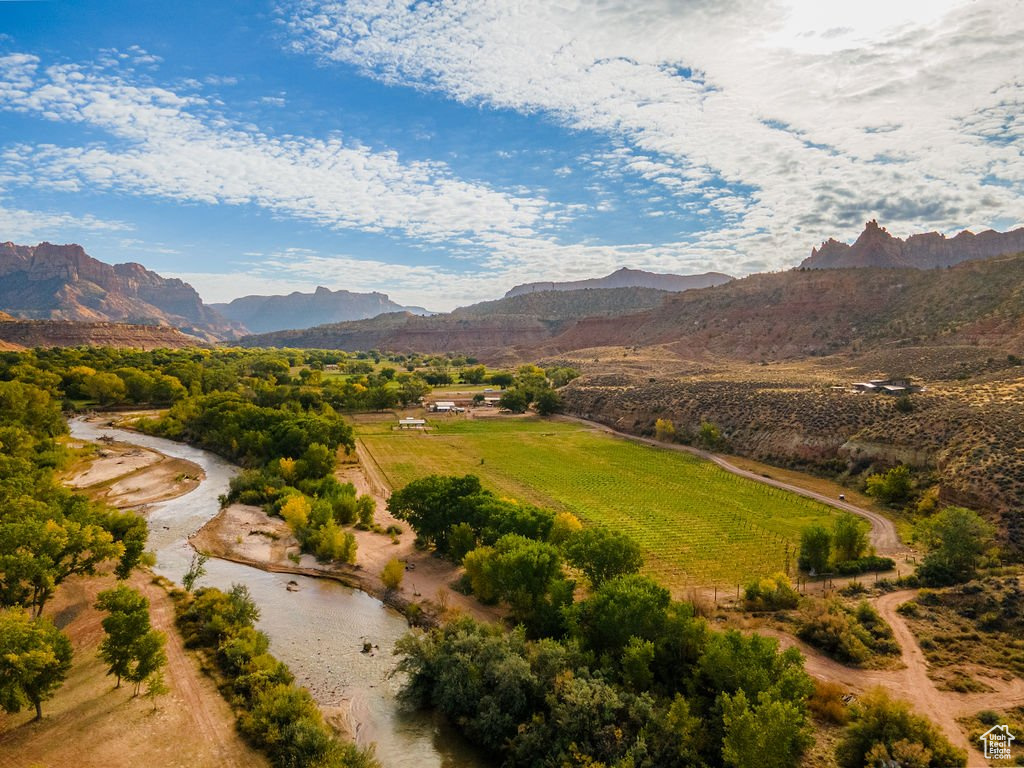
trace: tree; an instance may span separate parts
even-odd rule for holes
[[[365,529],[369,529],[373,527],[376,508],[376,503],[372,496],[365,494],[361,494],[356,500],[356,510],[358,525]]]
[[[676,430],[672,421],[668,419],[658,418],[655,424],[655,436],[657,440],[664,442],[674,442],[676,435]]]
[[[404,566],[402,562],[396,558],[392,558],[384,567],[380,576],[382,582],[386,590],[393,591],[400,589],[404,575]]]
[[[900,465],[882,473],[871,474],[866,480],[865,493],[887,504],[896,504],[904,502],[909,498],[913,488],[913,483],[909,467],[905,465]]]
[[[99,647],[99,656],[108,666],[108,673],[116,676],[116,688],[120,688],[122,678],[127,677],[135,665],[135,647],[139,640],[150,630],[149,608],[148,600],[137,591],[121,583],[116,588],[100,591],[95,607],[109,613],[101,622],[106,635]]]
[[[530,401],[525,393],[517,389],[509,389],[502,394],[499,400],[499,407],[514,413],[524,413],[528,408]]]
[[[643,556],[639,545],[627,535],[602,526],[596,526],[581,530],[572,537],[566,546],[567,559],[575,567],[580,569],[588,578],[594,587],[598,587],[611,578],[637,572],[643,565]]]
[[[548,540],[552,543],[558,545],[563,545],[569,541],[575,534],[582,530],[582,524],[576,516],[569,512],[564,511],[556,514],[554,517],[551,529],[548,536]]]
[[[488,377],[490,383],[502,389],[509,387],[514,383],[515,377],[512,373],[506,372],[494,372]]]
[[[722,437],[719,428],[714,424],[710,422],[703,422],[700,426],[698,434],[698,440],[702,446],[710,450],[714,450],[721,447],[722,443]]]
[[[486,369],[484,365],[476,365],[478,366],[467,367],[463,368],[460,374],[463,382],[470,384],[477,385],[482,383],[486,375]]]
[[[929,550],[918,574],[927,581],[940,584],[966,581],[973,577],[983,554],[991,545],[995,531],[994,527],[971,510],[955,506],[946,508],[918,524],[915,535]]]
[[[182,585],[187,592],[192,592],[198,580],[202,578],[206,573],[205,564],[210,558],[206,555],[198,552],[194,552],[191,560],[189,570],[182,576]]]
[[[813,742],[805,721],[804,709],[795,702],[776,699],[766,692],[759,693],[752,704],[741,689],[733,695],[723,694],[721,698],[724,732],[722,755],[726,765],[735,768],[785,768],[799,764],[802,753]]]
[[[434,544],[439,553],[448,554],[448,538],[451,527],[462,520],[460,510],[466,498],[480,494],[482,489],[479,479],[471,474],[463,477],[432,475],[411,482],[392,494],[387,505],[394,516],[410,523],[421,541]]]
[[[813,574],[826,572],[831,554],[832,535],[827,529],[820,525],[812,525],[802,530],[801,535],[800,551],[798,564],[800,569]]]
[[[849,512],[843,512],[835,520],[832,538],[836,562],[843,562],[860,558],[867,549],[867,533],[868,527],[864,521]]]
[[[0,600],[5,605],[21,605],[34,608],[36,615],[40,615],[45,604],[59,585],[71,575],[95,573],[98,566],[108,559],[122,556],[124,549],[103,526],[103,515],[93,503],[84,498],[54,487],[46,489],[47,501],[40,501],[24,495],[7,499],[0,523]]]
[[[924,759],[915,765],[924,768],[948,768],[967,765],[967,754],[955,747],[927,720],[912,713],[907,702],[892,700],[883,689],[874,689],[866,693],[853,707],[853,719],[836,751],[838,763],[843,768],[861,768],[867,765],[891,765],[890,759],[894,752],[906,754],[913,752]],[[909,767],[910,763],[900,761],[896,764]],[[868,762],[869,754],[873,760]]]
[[[561,398],[557,392],[550,388],[546,388],[537,393],[535,404],[536,409],[539,415],[544,416],[549,416],[562,411],[562,403]]]
[[[161,669],[166,663],[167,659],[164,650],[166,639],[164,633],[151,629],[136,640],[132,650],[133,656],[133,664],[124,678],[135,685],[133,696],[138,696],[141,684]]]
[[[615,656],[620,656],[632,637],[656,642],[660,638],[667,619],[670,598],[669,591],[644,575],[633,574],[612,579],[602,584],[589,599],[568,609],[568,620],[571,632],[584,646],[598,653],[609,653]]]
[[[70,669],[73,652],[70,640],[45,617],[30,618],[26,612],[18,608],[0,611],[0,700],[0,706],[8,713],[18,712],[27,705],[35,706],[37,720],[42,718],[41,703],[52,697],[63,683]]]
[[[122,401],[126,397],[127,389],[123,381],[116,375],[112,373],[101,372],[94,375],[85,381],[84,386],[86,392],[90,398],[97,401],[102,405],[108,405]]]

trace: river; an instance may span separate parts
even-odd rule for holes
[[[390,674],[395,665],[394,642],[408,630],[404,617],[374,598],[335,582],[295,575],[269,573],[253,567],[211,558],[199,585],[228,589],[234,583],[244,584],[261,611],[258,627],[270,637],[271,652],[290,667],[298,683],[308,688],[321,707],[349,706],[349,721],[360,745],[376,744],[376,754],[383,768],[482,768],[489,764],[450,727],[427,713],[406,711],[395,698],[402,680]],[[103,435],[198,464],[207,475],[196,489],[175,499],[150,506],[147,514],[150,530],[148,548],[156,554],[155,572],[179,584],[194,554],[187,538],[220,511],[218,497],[228,492],[229,481],[239,469],[212,453],[180,443],[76,419],[69,422],[73,438],[95,441]],[[362,654],[364,640],[374,645],[373,654]],[[288,581],[298,582],[298,591],[287,590]]]

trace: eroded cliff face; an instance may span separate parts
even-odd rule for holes
[[[53,320],[0,320],[0,345],[10,345],[6,348],[58,347],[88,345],[138,349],[181,348],[198,346],[203,343],[201,339],[186,335],[173,327],[102,322],[97,323]]]
[[[878,267],[931,269],[951,266],[969,260],[985,259],[1024,252],[1024,228],[1002,233],[991,230],[976,234],[966,230],[949,239],[937,232],[912,235],[905,240],[893,236],[873,219],[868,222],[857,240],[851,245],[830,238],[819,247],[812,249],[811,256],[802,262],[800,267],[813,269]]]
[[[21,318],[108,322],[151,323],[175,326],[206,340],[235,338],[241,330],[204,304],[195,289],[179,279],[165,278],[136,263],[109,265],[91,257],[78,244],[58,245],[44,242],[36,246],[25,246],[0,242],[0,307]]]

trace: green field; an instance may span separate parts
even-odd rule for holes
[[[448,417],[430,419],[430,432],[393,431],[394,418],[362,417],[357,420],[357,434],[393,489],[428,474],[477,474],[485,486],[498,494],[558,510],[569,510],[585,522],[600,523],[628,533],[644,547],[647,572],[672,588],[714,584],[732,588],[750,578],[783,570],[788,557],[792,574],[801,527],[817,522],[830,525],[834,510],[814,501],[729,474],[709,462],[679,452],[640,445],[578,424],[535,419],[495,418],[471,419]]]

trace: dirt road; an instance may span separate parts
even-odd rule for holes
[[[622,432],[602,424],[578,417],[564,415],[559,418],[580,423],[631,441],[658,448],[691,454],[712,462],[724,470],[741,477],[794,493],[817,501],[826,505],[853,513],[867,520],[871,526],[870,541],[878,554],[889,556],[903,552],[907,549],[901,542],[893,522],[884,516],[872,510],[782,481],[740,468],[722,456],[688,446],[667,443]]]

